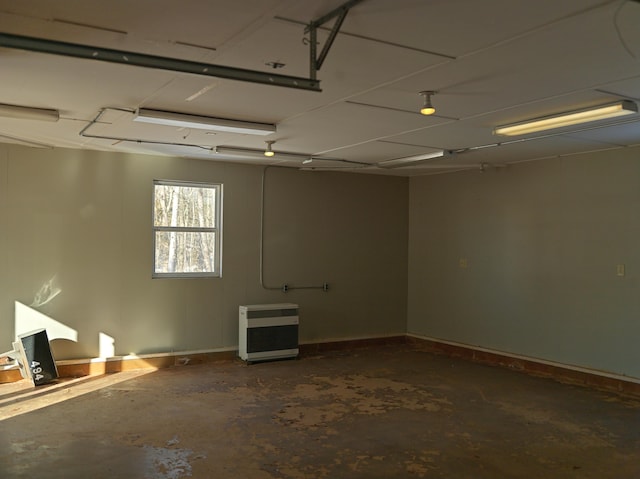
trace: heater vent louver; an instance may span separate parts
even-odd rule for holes
[[[239,307],[239,357],[247,362],[297,357],[298,353],[298,335],[299,313],[298,305],[290,303],[277,304],[247,305]]]

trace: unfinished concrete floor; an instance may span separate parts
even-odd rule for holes
[[[320,354],[295,360],[247,365],[237,360],[154,371],[129,372],[76,380],[35,388],[26,383],[0,385],[0,478],[249,478],[253,479],[346,478],[599,478],[640,478],[640,401],[524,375],[516,372],[433,355],[408,344]]]

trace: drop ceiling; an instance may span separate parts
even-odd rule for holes
[[[500,167],[509,163],[640,145],[640,115],[523,137],[496,137],[492,130],[499,125],[620,100],[640,100],[640,2],[626,0],[362,0],[351,7],[318,74],[319,92],[48,54],[13,48],[0,48],[0,103],[59,110],[58,122],[0,118],[0,141],[44,148],[59,147],[172,155],[199,159],[408,176],[461,169]],[[0,33],[25,36],[284,75],[309,78],[310,53],[305,25],[345,4],[345,0],[288,1],[278,0],[109,0],[21,0],[0,0]],[[133,123],[136,109],[144,108],[275,124],[278,131],[266,137]],[[216,153],[216,145],[262,150],[265,140],[274,141],[275,157],[227,156]],[[407,167],[388,169],[377,164],[386,160],[430,153],[440,150],[454,153]],[[436,90],[432,100],[437,112],[428,118],[419,114],[422,90]],[[277,152],[302,153],[316,158],[310,165],[278,156]],[[320,50],[333,24],[332,19],[317,32]]]

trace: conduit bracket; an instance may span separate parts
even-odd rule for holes
[[[339,7],[319,18],[311,22],[305,29],[305,33],[310,35],[309,41],[310,51],[310,79],[315,81],[317,77],[317,73],[321,68],[323,63],[338,33],[347,14],[351,8],[365,0],[350,0]],[[317,53],[317,29],[334,18],[337,18],[319,55]]]

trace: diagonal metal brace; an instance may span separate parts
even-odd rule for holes
[[[365,0],[350,0],[339,7],[312,22],[305,28],[305,33],[310,33],[310,79],[315,80],[317,76],[317,72],[321,67],[337,35],[350,8]],[[333,18],[337,18],[322,49],[319,56],[317,54],[317,29]]]

